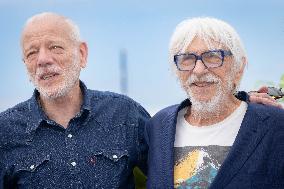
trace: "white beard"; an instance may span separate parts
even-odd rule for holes
[[[203,117],[207,117],[211,114],[216,115],[216,113],[220,112],[221,107],[222,109],[222,104],[226,101],[225,97],[230,93],[233,93],[233,78],[232,74],[228,74],[228,76],[225,80],[226,82],[225,87],[223,87],[221,79],[215,75],[209,73],[201,77],[197,77],[196,75],[192,74],[188,79],[185,84],[186,91],[189,98],[192,104],[191,108],[193,113],[196,114],[193,116]],[[189,86],[195,82],[214,82],[217,87],[216,92],[209,101],[202,101],[196,98],[195,97]]]
[[[36,74],[32,74],[28,72],[29,77],[31,82],[32,82],[43,98],[51,99],[55,100],[54,99],[65,96],[74,87],[76,83],[79,79],[81,67],[80,66],[79,57],[75,55],[74,57],[76,57],[72,63],[71,65],[64,69],[62,69],[58,66],[53,64],[50,67],[40,68],[37,69]],[[42,73],[47,72],[55,72],[60,73],[60,77],[64,78],[63,82],[59,85],[55,87],[44,87],[40,85],[37,79]]]

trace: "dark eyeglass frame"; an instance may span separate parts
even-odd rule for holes
[[[196,63],[198,60],[202,60],[201,61],[207,70],[209,68],[214,68],[221,67],[223,64],[225,56],[229,56],[233,55],[231,51],[227,50],[217,49],[218,50],[214,50],[206,51],[199,55],[197,55],[194,53],[185,53],[174,55],[174,62],[179,71],[190,71],[194,69],[196,65]],[[222,57],[221,64],[217,66],[209,67],[205,64],[202,58],[203,55],[208,53],[212,53],[210,52],[217,52],[221,54],[221,59]],[[178,62],[178,58],[181,56],[186,56],[184,55],[190,56],[188,55],[193,55],[195,58],[195,63],[192,69],[181,69],[179,66]]]

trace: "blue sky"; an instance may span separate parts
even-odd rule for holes
[[[87,41],[89,49],[88,67],[81,73],[81,79],[92,89],[120,92],[119,73],[119,53],[121,49],[126,49],[128,53],[128,95],[140,103],[148,110],[153,113],[157,110],[172,104],[178,103],[186,97],[182,91],[175,77],[171,72],[168,60],[168,47],[169,39],[176,25],[184,19],[197,16],[212,16],[226,21],[238,31],[243,41],[247,51],[249,63],[244,74],[241,89],[246,90],[255,89],[260,82],[271,82],[278,84],[281,76],[284,72],[283,56],[284,32],[284,1],[278,0],[263,1],[227,0],[177,0],[173,1],[161,0],[152,1],[124,0],[117,1],[75,0],[0,0],[0,9],[1,33],[0,37],[1,45],[0,55],[1,59],[0,79],[1,83],[0,112],[32,96],[33,86],[28,80],[24,65],[21,60],[21,52],[19,44],[20,34],[26,19],[35,14],[46,11],[58,13],[69,17],[79,25],[83,39]]]

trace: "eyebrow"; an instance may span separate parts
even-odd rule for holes
[[[48,46],[52,44],[66,45],[64,44],[66,43],[62,40],[50,40],[46,42],[46,46],[47,44]],[[37,48],[37,46],[36,42],[30,42],[30,43],[26,45],[26,49],[25,46],[23,50],[26,51],[31,50],[29,49]]]
[[[26,52],[31,50],[32,49],[36,49],[36,45],[32,44],[31,45],[27,45],[29,46],[25,48],[24,46],[23,51],[24,52]]]

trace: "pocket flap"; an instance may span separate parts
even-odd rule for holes
[[[115,162],[122,158],[124,156],[129,156],[128,152],[127,150],[123,150],[113,149],[111,150],[106,150],[98,151],[93,154],[96,156],[101,155]]]
[[[35,156],[22,158],[15,166],[16,170],[16,172],[19,171],[25,171],[34,172],[39,166],[45,162],[50,160],[50,156],[49,154],[47,155],[41,156],[37,154]]]

